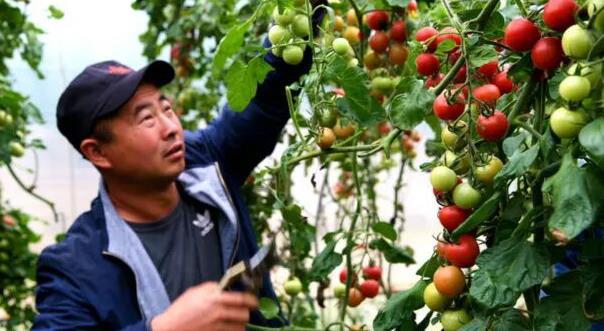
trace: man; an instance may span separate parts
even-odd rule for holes
[[[221,291],[216,283],[228,267],[241,260],[252,256],[257,250],[250,217],[242,198],[240,187],[254,167],[272,151],[289,116],[284,88],[309,70],[312,61],[310,48],[306,49],[303,63],[292,67],[270,53],[265,58],[275,69],[258,88],[256,96],[242,113],[236,113],[225,107],[219,117],[206,128],[195,132],[184,132],[169,100],[161,93],[160,88],[174,79],[174,70],[167,62],[155,61],[137,72],[113,60],[91,65],[73,80],[61,96],[57,110],[57,127],[74,147],[100,171],[102,177],[98,197],[92,202],[91,209],[80,216],[71,227],[65,240],[44,250],[38,261],[36,299],[38,314],[33,330],[243,330],[247,323],[277,326],[276,321],[265,321],[256,309],[257,299],[249,294]],[[265,275],[260,296],[275,298],[269,277]]]

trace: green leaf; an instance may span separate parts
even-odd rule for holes
[[[509,158],[518,150],[522,144],[526,139],[527,135],[523,132],[520,133],[516,135],[512,136],[511,136],[505,139],[502,144],[505,155]]]
[[[595,189],[599,181],[588,183],[586,169],[580,169],[577,165],[570,152],[564,155],[560,168],[556,174],[545,181],[543,185],[543,191],[551,194],[552,205],[554,210],[549,219],[548,226],[551,231],[555,230],[560,231],[563,236],[570,240],[577,236],[594,222],[597,213],[598,201],[602,196],[597,197],[590,195],[588,184]]]
[[[315,228],[306,221],[306,218],[301,215],[301,207],[295,204],[291,204],[281,209],[281,212],[284,219],[284,228],[288,231],[292,253],[297,257],[302,259],[307,256],[311,250],[311,244],[314,240]]]
[[[468,323],[462,326],[459,330],[460,331],[481,331],[486,330],[486,321],[483,320],[478,318],[475,318]]]
[[[418,275],[424,278],[432,278],[436,270],[440,267],[441,263],[441,262],[438,256],[434,255],[427,261],[417,270],[416,275]]]
[[[257,83],[262,83],[265,79],[268,73],[274,70],[274,68],[266,62],[262,56],[255,56],[248,64],[248,70],[250,77],[253,77]]]
[[[539,145],[535,144],[525,151],[517,150],[508,161],[504,166],[500,172],[495,176],[495,180],[496,186],[503,185],[509,179],[521,176],[521,175],[525,174],[536,159],[539,153]]]
[[[532,59],[531,61],[530,52],[525,53],[519,60],[510,67],[508,71],[508,75],[512,78],[514,82],[519,83],[523,82],[528,81],[530,77],[533,70]]]
[[[604,269],[596,262],[583,268],[582,273],[582,278],[584,285],[583,289],[585,313],[592,319],[596,320],[600,320],[604,319]]]
[[[454,241],[461,235],[473,230],[483,222],[489,219],[496,212],[499,203],[501,199],[501,192],[496,192],[487,200],[466,219],[459,227],[455,229],[451,235]]]
[[[520,292],[514,290],[500,283],[489,273],[485,270],[479,269],[472,274],[472,283],[470,289],[470,295],[474,301],[486,308],[493,309],[503,306],[508,306],[514,304],[514,303],[520,295]]]
[[[64,15],[63,11],[52,5],[50,5],[48,9],[50,13],[51,16],[49,17],[56,19],[60,19],[64,17]]]
[[[215,78],[219,76],[225,65],[228,58],[237,53],[240,49],[244,42],[244,36],[251,26],[252,20],[248,20],[243,23],[235,26],[229,30],[227,34],[222,38],[217,48],[212,65],[212,72]]]
[[[510,331],[508,330],[521,331],[525,330],[527,331],[531,331],[532,329],[528,320],[516,309],[511,308],[507,310],[493,322],[490,331]]]
[[[227,100],[230,107],[235,111],[240,112],[244,110],[256,93],[257,84],[255,79],[251,76],[247,66],[238,61],[235,61],[228,71],[225,78],[225,82],[227,89]]]
[[[579,289],[583,288],[580,271],[576,270],[566,273],[556,278],[544,291],[549,295],[540,301],[535,310],[534,329],[541,331],[567,331],[590,330],[591,323],[586,317],[583,310],[583,294]]]
[[[268,73],[274,69],[260,57],[254,57],[247,66],[238,61],[234,62],[233,64],[226,74],[225,81],[227,89],[227,98],[229,105],[233,110],[238,112],[243,111],[255,95],[257,88],[257,84],[262,82]]]
[[[371,225],[373,231],[392,241],[394,241],[397,239],[397,235],[396,231],[393,226],[389,223],[385,222],[377,222]]]
[[[567,75],[564,71],[565,70],[560,70],[549,80],[548,85],[548,90],[550,98],[554,100],[556,100],[560,98],[559,91],[559,85],[561,82]]]
[[[453,49],[457,47],[457,45],[454,41],[450,39],[447,39],[443,42],[439,43],[437,48],[436,52],[440,54],[444,54],[449,52],[453,50]]]
[[[369,93],[369,89],[362,83],[368,80],[367,74],[362,69],[357,66],[349,66],[345,60],[341,57],[337,56],[326,71],[326,76],[344,89],[345,93],[345,97],[337,99],[337,104],[340,110],[362,126],[369,126],[385,119],[385,111],[381,105]]]
[[[411,129],[423,121],[427,114],[431,114],[431,105],[435,99],[433,92],[425,88],[422,81],[415,78],[409,78],[407,79],[402,79],[397,88],[397,94],[390,103],[389,112],[391,120],[394,125],[403,129]]]
[[[498,54],[492,45],[483,44],[472,48],[469,50],[470,66],[473,68],[478,68],[483,65],[497,59]]]
[[[579,135],[579,141],[590,157],[600,168],[604,169],[604,118],[599,118],[584,126]]]
[[[317,280],[322,280],[326,278],[337,266],[341,264],[342,260],[341,254],[334,252],[337,241],[335,240],[328,243],[324,249],[317,255],[313,261],[312,266],[310,271],[312,279]]]
[[[279,315],[279,308],[277,304],[273,299],[265,297],[262,297],[261,299],[260,297],[258,309],[265,319],[270,320],[278,317]]]
[[[403,7],[404,8],[408,5],[409,1],[410,0],[386,0],[387,3],[391,6]]]
[[[487,249],[480,254],[477,260],[477,264],[481,269],[488,274],[493,281],[499,285],[518,291],[523,291],[530,287],[541,283],[547,274],[550,263],[548,254],[544,247],[540,246],[536,246],[528,242],[521,237],[513,236],[497,245]]]
[[[383,239],[375,239],[370,242],[370,248],[377,249],[383,253],[386,260],[391,263],[398,263],[411,264],[415,263],[415,262],[409,249],[403,249],[399,247],[393,245]]]
[[[425,281],[419,281],[411,288],[405,291],[397,293],[390,297],[383,308],[381,308],[373,322],[373,329],[376,331],[389,331],[393,329],[404,329],[400,326],[408,326],[415,327],[415,315],[414,311],[424,306],[423,292],[428,283]]]

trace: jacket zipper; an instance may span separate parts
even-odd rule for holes
[[[115,254],[108,251],[102,251],[102,254],[108,256],[112,257],[120,261],[126,265],[131,271],[134,275],[136,292],[138,293],[138,279],[136,273],[125,260],[121,257]],[[142,311],[138,297],[137,298],[137,304],[139,311],[144,320],[146,317],[143,311]]]
[[[233,251],[232,251],[228,266],[232,266],[234,261],[235,256],[238,248],[240,234],[239,227],[239,221],[237,211],[236,209],[230,193],[223,177],[222,172],[218,163],[219,162],[215,162],[215,164],[220,181],[224,189],[227,194],[228,199],[235,214],[236,220],[236,239]]]

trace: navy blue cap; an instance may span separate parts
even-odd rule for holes
[[[90,65],[72,81],[62,94],[58,103],[56,116],[58,129],[79,152],[80,142],[91,134],[96,120],[119,110],[134,94],[139,85],[143,82],[148,82],[158,87],[165,85],[172,81],[175,75],[173,67],[165,61],[156,60],[140,70],[136,71],[116,61],[107,61]]]

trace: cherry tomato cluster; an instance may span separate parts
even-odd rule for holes
[[[325,108],[316,113],[319,126],[319,130],[316,137],[316,144],[322,149],[330,149],[337,139],[344,140],[348,138],[354,134],[356,130],[354,123],[345,120],[339,117],[338,111],[334,108]],[[333,97],[338,98],[344,96],[345,92],[339,88],[333,90]]]
[[[374,298],[379,294],[380,282],[382,274],[381,267],[371,264],[362,268],[363,279],[361,283],[356,273],[352,273],[351,284],[348,295],[348,306],[353,307],[357,307],[367,298]],[[342,268],[339,275],[340,283],[335,285],[333,289],[335,298],[345,298],[346,284],[348,275],[348,271],[346,268]]]
[[[275,55],[283,58],[286,63],[293,65],[299,64],[303,59],[304,51],[306,44],[303,38],[309,37],[310,31],[309,18],[305,11],[305,1],[294,1],[294,7],[290,8],[284,8],[282,12],[275,8],[272,15],[276,24],[269,29],[268,36],[270,41],[273,46],[271,51]]]
[[[519,18],[509,23],[505,30],[504,43],[512,50],[518,52],[530,51],[532,62],[535,68],[543,70],[546,76],[550,75],[564,63],[575,61],[566,71],[567,76],[559,83],[559,94],[565,103],[550,114],[550,127],[553,133],[560,138],[569,139],[576,137],[589,120],[588,114],[581,108],[585,105],[589,105],[592,101],[589,96],[594,88],[600,84],[602,68],[601,63],[589,63],[587,59],[596,39],[593,31],[587,30],[587,24],[575,21],[581,8],[574,0],[550,0],[544,5],[542,19],[547,29],[541,29],[536,23],[524,18]],[[594,19],[596,33],[604,32],[604,15],[598,11],[604,4],[600,1],[589,1],[586,7],[589,17],[597,15]]]
[[[17,140],[10,141],[8,146],[9,148],[9,152],[12,157],[22,157],[25,153],[25,148],[22,143],[24,136],[24,132],[20,129],[16,129],[16,133],[15,137]],[[0,109],[0,130],[15,130],[15,124],[17,124],[13,117],[8,111]]]

